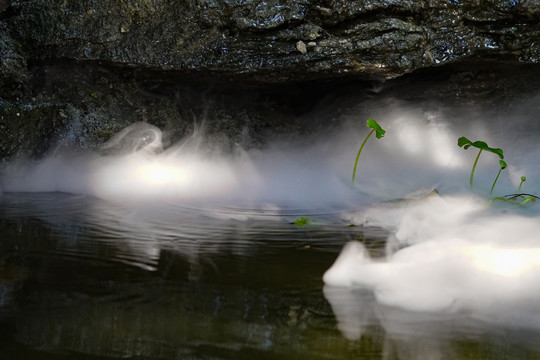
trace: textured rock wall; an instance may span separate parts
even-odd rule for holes
[[[123,127],[135,121],[147,121],[165,130],[170,141],[174,141],[204,123],[212,141],[246,147],[263,145],[266,136],[289,136],[308,133],[321,126],[335,124],[341,110],[337,106],[324,110],[319,123],[307,120],[321,99],[344,95],[340,88],[352,81],[356,81],[353,92],[368,94],[373,84],[364,81],[386,81],[387,87],[401,86],[405,91],[395,90],[394,95],[409,97],[410,82],[422,83],[426,75],[447,81],[438,91],[427,91],[433,100],[498,103],[537,86],[528,82],[538,74],[540,55],[540,1],[452,1],[236,0],[88,0],[78,1],[54,0],[0,1],[0,160],[6,160],[18,155],[40,157],[55,144],[82,147],[95,147]],[[416,86],[415,96],[424,96],[424,91]]]
[[[523,63],[538,63],[540,59],[540,6],[538,1],[455,1],[365,0],[361,1],[329,0],[185,0],[181,1],[131,0],[122,1],[114,0],[96,1],[32,0],[12,3],[18,13],[11,24],[32,58],[66,58],[80,60],[98,60],[144,67],[193,72],[207,71],[235,76],[242,74],[270,81],[313,78],[347,73],[369,78],[386,78],[398,76],[413,70],[457,61],[472,57],[495,57]]]

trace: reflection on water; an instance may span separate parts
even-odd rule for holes
[[[254,209],[165,204],[137,204],[113,203],[80,195],[36,194],[3,194],[0,198],[0,354],[7,359],[330,359],[536,359],[540,356],[540,333],[531,330],[490,326],[467,314],[421,314],[385,307],[374,302],[372,294],[345,289],[323,288],[322,275],[331,265],[344,244],[354,239],[362,239],[373,257],[383,254],[386,235],[382,230],[346,226],[337,212],[278,208],[270,205]],[[319,220],[316,224],[300,227],[289,224],[298,216],[308,216]]]
[[[540,352],[539,333],[528,329],[493,327],[468,313],[431,313],[411,312],[382,305],[377,301],[371,291],[357,289],[355,290],[325,286],[324,293],[331,305],[343,335],[352,341],[358,341],[370,333],[374,327],[382,327],[385,332],[382,359],[535,359]]]

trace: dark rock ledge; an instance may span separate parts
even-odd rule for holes
[[[140,67],[188,72],[208,72],[234,76],[243,75],[259,80],[272,81],[318,79],[345,73],[371,79],[389,79],[418,69],[460,61],[469,58],[490,57],[524,63],[539,63],[540,57],[540,1],[419,1],[397,0],[392,1],[306,0],[201,0],[179,1],[132,0],[78,1],[33,0],[14,2],[16,16],[10,21],[15,36],[32,58],[66,58],[76,60],[97,60]]]
[[[261,146],[267,136],[295,136],[310,133],[337,122],[347,103],[356,105],[368,96],[373,96],[373,82],[385,82],[385,95],[440,104],[475,103],[489,108],[538,90],[540,62],[540,1],[455,1],[233,0],[102,0],[65,1],[55,0],[0,1],[0,159],[5,161],[17,155],[40,157],[54,144],[82,147],[93,147],[133,121],[147,121],[166,130],[169,141],[173,142],[204,122],[212,139],[245,147]],[[330,101],[339,97],[354,100]]]

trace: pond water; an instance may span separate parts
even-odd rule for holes
[[[485,114],[462,108],[451,112],[390,102],[386,107],[373,102],[373,115],[349,111],[339,127],[295,144],[273,139],[262,149],[222,149],[197,132],[176,144],[165,145],[161,129],[146,123],[134,123],[97,149],[57,149],[39,161],[21,159],[0,167],[0,359],[395,359],[540,359],[540,209],[537,201],[540,174],[539,95],[505,112],[493,110]],[[458,147],[457,140],[462,135],[503,149],[508,167],[492,186],[500,166],[499,157],[484,151],[471,181],[471,168],[479,152]],[[364,119],[374,116],[388,132],[383,139],[371,138],[361,154],[354,184],[350,174],[361,142],[369,132]],[[499,200],[490,205],[492,195],[509,200],[517,190],[522,205]],[[312,220],[300,227],[292,223],[301,216]]]
[[[6,193],[0,196],[0,359],[7,359],[419,359],[540,359],[540,332],[538,328],[496,325],[470,314],[411,312],[378,304],[369,291],[323,287],[322,275],[335,260],[343,245],[351,240],[361,240],[374,258],[383,256],[388,231],[375,227],[349,226],[337,209],[302,209],[284,206],[251,209],[195,204],[183,205],[145,202],[128,204],[86,196],[52,192],[48,193]],[[300,227],[290,223],[300,216],[315,218],[317,222]]]

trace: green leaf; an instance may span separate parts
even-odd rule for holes
[[[386,131],[383,129],[381,127],[376,121],[370,118],[371,119],[368,119],[366,124],[367,126],[368,127],[374,129],[376,133],[376,137],[379,139],[380,139],[385,136]]]
[[[500,167],[501,169],[505,169],[507,168],[507,164],[504,160],[500,160]]]
[[[467,149],[472,146],[495,154],[498,155],[501,160],[504,159],[504,154],[502,149],[500,148],[493,148],[489,147],[487,143],[483,141],[478,141],[472,142],[468,139],[465,137],[460,137],[458,140],[458,146],[460,147],[464,147],[464,149]]]
[[[500,148],[489,148],[489,147],[485,149],[485,150],[493,153],[499,156],[500,159],[504,159],[504,154],[502,149]]]
[[[297,226],[302,226],[307,224],[313,221],[311,218],[303,217],[299,217],[292,223]]]
[[[525,176],[521,176],[521,181],[523,182],[527,180]]]
[[[486,142],[482,141],[476,141],[471,144],[474,147],[485,150],[489,148],[488,144]]]
[[[466,149],[473,143],[470,140],[465,137],[460,137],[458,140],[458,145],[459,147],[463,147],[463,146],[468,144],[468,146],[464,148]]]

